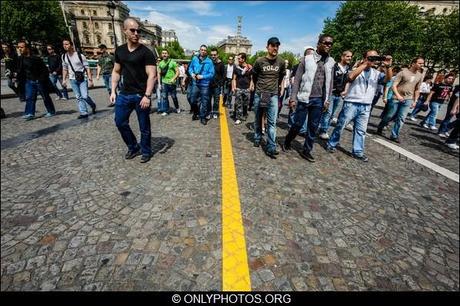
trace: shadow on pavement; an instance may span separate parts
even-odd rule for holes
[[[153,137],[151,138],[152,148],[152,153],[153,155],[158,154],[156,153],[162,154],[166,153],[174,144],[175,140],[168,137]]]
[[[429,142],[421,142],[420,145],[440,151],[456,157],[459,157],[459,151],[455,151],[447,147],[444,143],[445,142],[440,142],[440,144],[437,144]]]

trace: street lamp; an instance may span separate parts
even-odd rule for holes
[[[116,5],[113,0],[109,0],[106,5],[108,9],[109,9],[107,13],[111,16],[112,20],[112,30],[113,30],[115,47],[116,49],[117,45],[117,40],[115,28],[114,20]]]
[[[361,25],[365,18],[365,16],[364,15],[360,13],[356,18],[356,23],[355,23],[357,28],[359,29]]]

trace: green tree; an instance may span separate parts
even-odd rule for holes
[[[61,8],[57,0],[47,1],[34,1],[12,0],[3,0],[1,4],[1,10],[0,31],[2,39],[8,41],[16,41],[22,39],[26,39],[31,42],[52,43],[58,43],[63,37],[68,36],[66,30]]]
[[[289,67],[293,68],[292,67],[299,62],[297,58],[292,52],[288,51],[285,51],[279,54],[279,56],[285,60],[288,60],[289,62]]]
[[[158,47],[157,50],[158,54],[161,55],[161,51],[166,49],[168,51],[170,58],[175,59],[186,59],[183,48],[181,46],[178,41],[174,41],[167,44],[166,47]]]
[[[254,55],[249,58],[247,62],[252,65],[254,64],[257,58],[266,56],[268,54],[267,51],[260,50],[258,51],[257,51]]]

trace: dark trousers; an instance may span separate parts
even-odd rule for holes
[[[25,85],[26,98],[25,115],[35,115],[36,103],[38,92],[42,96],[47,112],[52,114],[56,113],[55,108],[48,91],[47,86],[45,82],[41,82],[37,80],[26,80]]]
[[[460,117],[457,117],[457,118],[454,123],[454,127],[446,141],[447,144],[452,144],[457,142],[459,137],[459,131],[460,121]]]
[[[125,143],[130,151],[133,152],[139,150],[139,145],[129,125],[129,117],[133,110],[135,110],[137,115],[141,136],[140,148],[143,156],[150,156],[152,151],[151,148],[151,129],[149,113],[150,115],[150,108],[141,109],[140,102],[142,100],[143,96],[139,94],[130,94],[132,95],[118,94],[115,105],[115,123]]]
[[[288,145],[294,140],[304,124],[305,120],[307,120],[307,130],[304,145],[304,151],[309,152],[313,149],[314,142],[322,114],[323,104],[323,98],[310,98],[308,105],[307,103],[298,102],[295,112],[293,125],[291,126],[284,142]]]

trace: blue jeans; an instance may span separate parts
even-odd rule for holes
[[[424,103],[426,100],[427,96],[423,94],[421,94],[418,99],[416,105],[410,115],[410,116],[415,118],[415,117],[422,109],[422,107]]]
[[[194,108],[195,106],[195,112],[197,112],[198,110],[198,104],[200,104],[199,108],[199,113],[200,119],[204,120],[207,114],[207,109],[209,101],[210,95],[210,91],[209,86],[200,86],[195,84],[193,85],[192,94],[192,104]],[[197,100],[200,99],[201,101]]]
[[[25,88],[26,102],[24,115],[30,115],[35,116],[36,106],[37,95],[39,92],[44,101],[45,109],[46,107],[47,112],[51,114],[55,114],[55,108],[47,89],[45,84],[39,81],[35,80],[25,80]]]
[[[58,96],[59,98],[63,98],[69,99],[67,88],[63,87],[62,88],[62,92],[57,86],[57,82],[59,81],[61,85],[62,83],[62,81],[61,76],[60,76],[56,74],[50,74],[49,77],[50,80],[53,85],[55,92]]]
[[[413,101],[412,99],[407,99],[400,103],[399,100],[393,99],[388,102],[388,110],[384,117],[381,121],[378,127],[378,130],[382,130],[386,125],[388,125],[395,115],[396,113],[396,119],[393,128],[391,132],[391,138],[398,138],[400,134],[400,131],[404,123],[409,110],[411,105],[412,105]]]
[[[159,112],[164,112],[168,113],[169,111],[169,104],[168,95],[171,95],[174,104],[176,109],[179,109],[179,105],[176,90],[177,92],[176,85],[174,84],[167,84],[163,83],[161,89],[161,101],[159,105]]]
[[[213,114],[218,114],[219,112],[219,101],[222,90],[222,86],[218,86],[216,87],[210,88],[210,98],[208,104],[208,114],[212,113]],[[213,103],[210,101],[213,100]]]
[[[421,124],[426,124],[431,127],[437,126],[436,125],[436,123],[437,115],[442,104],[437,102],[431,102],[430,105],[430,111]]]
[[[112,75],[110,74],[103,74],[102,77],[103,77],[104,85],[106,88],[110,96],[111,92],[111,87],[112,87],[111,83]]]
[[[150,115],[150,108],[141,109],[140,102],[142,100],[143,96],[139,94],[132,94],[126,95],[120,93],[117,97],[115,105],[115,123],[121,135],[123,140],[127,146],[129,151],[134,152],[139,151],[139,145],[129,125],[129,117],[133,110],[135,110],[137,115],[141,136],[140,148],[143,156],[151,156],[152,151],[151,148],[151,134]]]
[[[272,95],[271,98],[267,108],[266,107],[267,123],[267,144],[266,148],[267,152],[271,152],[275,151],[276,147],[276,123],[278,107],[278,95]],[[256,142],[260,142],[262,137],[261,124],[263,109],[259,107],[260,101],[260,94],[256,92],[254,99],[254,110],[255,114],[254,131],[255,129],[254,140]]]
[[[346,126],[352,121],[354,122],[353,135],[353,146],[352,153],[356,156],[363,156],[364,153],[365,137],[371,109],[371,104],[354,103],[350,102],[344,101],[343,108],[339,115],[338,121],[336,126],[332,133],[331,137],[327,144],[328,148],[335,148],[339,143],[341,135]]]
[[[232,94],[231,90],[232,86],[232,80],[230,79],[225,79],[224,83],[223,94],[223,99],[224,104],[226,104],[228,108],[231,108],[232,98]]]
[[[323,105],[323,98],[310,98],[308,104],[300,102],[297,105],[295,113],[292,127],[290,129],[286,138],[286,143],[290,143],[296,136],[303,127],[306,122],[307,124],[307,128],[305,140],[304,145],[304,151],[308,152],[312,151],[316,135],[321,118],[322,111]]]
[[[80,82],[74,79],[70,79],[70,83],[76,97],[79,109],[80,114],[83,115],[87,115],[88,113],[88,109],[86,104],[88,104],[93,108],[97,107],[96,106],[96,105],[92,99],[88,96],[88,85],[87,80],[82,81]]]
[[[331,119],[333,118],[336,111],[338,107],[342,104],[342,100],[343,100],[341,96],[337,96],[333,95],[332,100],[326,112],[323,113],[321,119],[319,127],[319,133],[326,133],[330,126]]]

